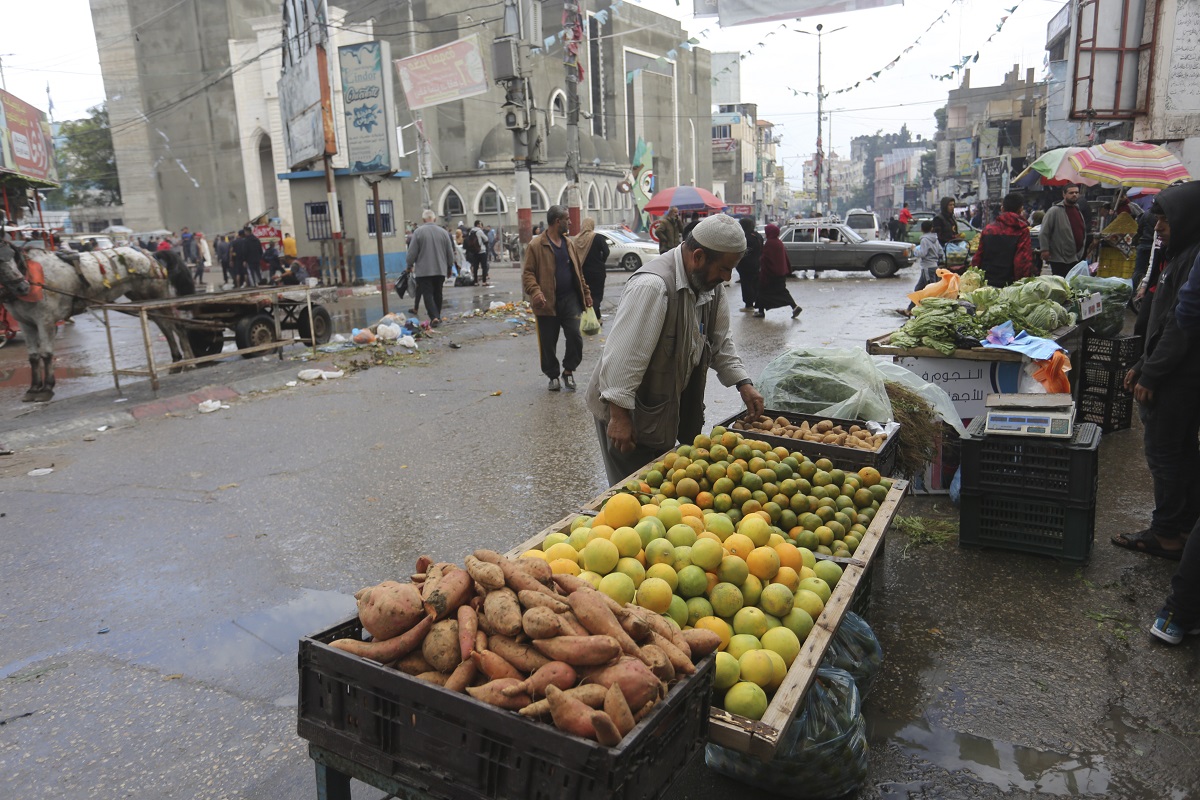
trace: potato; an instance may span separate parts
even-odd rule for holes
[[[426,661],[439,672],[448,673],[452,672],[462,661],[458,633],[458,623],[456,619],[450,619],[435,623],[422,644],[421,651]]]
[[[489,622],[497,633],[508,636],[514,636],[522,631],[522,617],[520,605],[515,592],[507,588],[503,588],[488,593],[484,600],[484,612]]]
[[[398,635],[415,625],[425,613],[422,603],[421,593],[417,586],[411,583],[404,584],[393,581],[385,581],[377,585],[361,589],[355,595],[357,601],[359,618],[364,628],[376,640],[386,640]]]

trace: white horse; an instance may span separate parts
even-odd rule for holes
[[[178,255],[170,251],[149,254],[139,249],[127,247],[80,253],[78,268],[52,252],[39,249],[24,249],[0,240],[0,292],[10,312],[20,323],[26,341],[31,369],[31,385],[23,398],[23,402],[47,402],[53,397],[55,382],[53,370],[54,340],[58,323],[84,311],[90,306],[113,302],[122,297],[137,301],[166,298],[172,295],[194,295],[195,287],[191,274]],[[166,338],[174,361],[192,357],[192,350],[181,326],[156,314],[154,320]]]

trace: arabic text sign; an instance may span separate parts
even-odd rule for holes
[[[1017,393],[1021,362],[1005,361],[992,361],[919,356],[897,358],[896,363],[946,391],[961,419],[969,420],[986,412],[986,398],[989,393]]]
[[[346,149],[351,171],[357,174],[393,172],[397,170],[393,89],[390,68],[390,45],[386,42],[374,41],[339,47],[338,53],[346,121]]]
[[[54,160],[51,131],[44,113],[6,91],[0,91],[0,172],[11,173],[37,181],[58,184],[58,178]]]
[[[473,35],[410,57],[397,60],[395,64],[410,109],[416,110],[485,93],[490,88],[477,35]]]

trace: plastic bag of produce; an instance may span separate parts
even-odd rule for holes
[[[832,800],[858,790],[866,781],[868,765],[868,748],[859,692],[851,675],[844,670],[822,667],[804,699],[803,709],[783,735],[774,759],[767,762],[712,744],[706,746],[705,761],[710,768],[722,774],[755,787],[797,800]]]
[[[809,348],[797,348],[783,353],[766,366],[756,384],[770,409],[839,418],[885,422],[890,420],[892,412],[883,379],[865,350]]]
[[[867,622],[860,615],[848,611],[843,621],[831,641],[821,666],[825,668],[832,668],[844,670],[852,676],[862,698],[867,697],[881,668],[883,660],[883,652],[880,643]]]
[[[890,358],[881,357],[875,360],[877,370],[886,382],[898,383],[916,393],[929,403],[935,413],[946,423],[952,426],[960,436],[966,436],[966,430],[950,396],[942,387],[924,380],[914,372],[893,362]]]
[[[920,290],[912,292],[907,295],[911,302],[919,306],[923,300],[932,297],[945,297],[951,299],[957,299],[959,292],[959,276],[947,269],[939,269],[935,272],[939,280],[926,286]]]
[[[1081,323],[1096,334],[1105,337],[1119,336],[1124,323],[1126,307],[1132,295],[1132,282],[1119,278],[1104,278],[1077,276],[1069,281],[1072,290],[1078,295],[1089,295],[1096,292],[1100,293],[1102,305],[1100,313],[1088,319],[1081,319]]]

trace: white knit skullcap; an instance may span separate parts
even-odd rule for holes
[[[723,253],[742,253],[747,249],[746,238],[739,221],[731,216],[720,212],[704,218],[692,229],[691,236],[696,243],[710,250]]]

